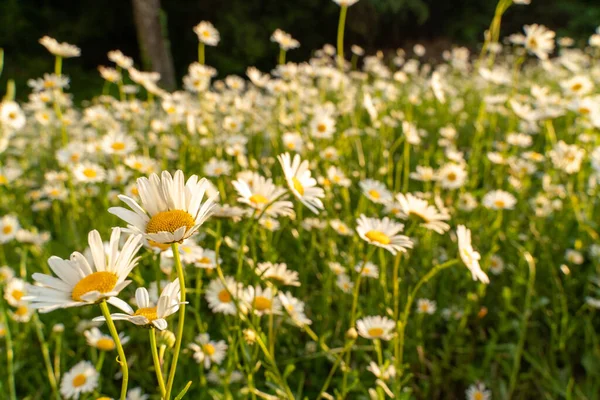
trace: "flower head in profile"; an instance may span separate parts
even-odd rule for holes
[[[318,214],[318,210],[322,210],[324,206],[321,199],[325,197],[324,190],[317,186],[317,182],[311,175],[309,168],[309,164],[308,160],[302,161],[300,155],[296,154],[292,161],[290,153],[285,153],[278,156],[278,159],[282,167],[288,185],[293,194],[297,198],[311,211]]]
[[[197,35],[200,42],[210,46],[217,46],[220,40],[220,35],[218,31],[213,24],[207,21],[202,21],[193,28],[193,30]]]
[[[333,0],[335,3],[342,7],[349,7],[357,3],[360,0]]]
[[[409,193],[405,195],[400,193],[395,198],[400,209],[400,216],[404,218],[409,218],[412,216],[418,218],[421,226],[434,231],[440,234],[443,234],[451,228],[445,221],[450,220],[450,215],[443,211],[438,210],[435,206],[429,205],[427,201],[419,198]]]
[[[480,254],[474,250],[471,244],[471,231],[463,225],[459,225],[457,228],[457,232],[459,252],[460,257],[472,274],[473,280],[478,280],[485,284],[489,284],[489,278],[481,268],[479,262],[481,258]]]
[[[141,199],[141,206],[133,199],[124,195],[117,196],[129,206],[131,210],[121,207],[111,207],[108,211],[128,223],[128,228],[131,232],[142,234],[151,245],[156,244],[167,245],[172,243],[181,242],[196,233],[198,229],[212,214],[218,192],[205,199],[205,195],[210,183],[204,178],[199,180],[197,176],[193,174],[184,184],[184,176],[182,171],[178,170],[173,176],[168,172],[164,170],[160,178],[157,174],[152,174],[149,179],[144,177],[137,180],[138,191]]]
[[[511,43],[522,45],[530,52],[542,60],[547,60],[550,53],[554,52],[555,42],[554,43],[555,33],[542,25],[534,24],[530,25],[525,25],[523,29],[526,35],[518,34],[510,36]]]
[[[111,299],[111,304],[121,309],[124,313],[119,313],[111,314],[112,320],[126,320],[136,325],[154,327],[160,330],[167,329],[167,323],[166,318],[179,310],[180,303],[180,289],[179,278],[166,285],[162,291],[156,305],[152,304],[150,298],[147,288],[137,288],[135,295],[138,308],[135,312],[127,303],[119,299]],[[105,317],[101,316],[93,319],[95,321],[105,321]]]
[[[273,33],[270,40],[279,44],[280,48],[286,51],[291,49],[298,48],[300,45],[299,41],[295,39],[289,34],[277,28]]]
[[[78,363],[63,375],[60,387],[61,394],[67,399],[79,399],[80,395],[86,393],[90,393],[94,391],[98,385],[99,374],[93,364],[88,361],[82,361]]]
[[[28,295],[23,299],[31,302],[30,307],[44,312],[48,312],[61,308],[73,307],[96,303],[102,299],[117,296],[121,290],[131,282],[125,279],[136,265],[139,259],[136,255],[141,246],[141,235],[130,235],[119,251],[119,244],[121,237],[121,231],[118,227],[112,230],[109,246],[110,251],[106,252],[100,234],[96,230],[89,232],[88,239],[93,261],[91,265],[83,254],[75,251],[68,260],[53,256],[49,258],[48,264],[58,278],[40,273],[35,273],[31,275],[38,285],[27,285]]]
[[[52,54],[59,57],[66,58],[79,57],[81,53],[80,49],[77,46],[63,42],[61,43],[54,39],[48,36],[43,36],[39,41],[40,45],[41,44]]]
[[[360,237],[368,243],[385,249],[389,251],[394,255],[398,252],[406,252],[408,248],[413,248],[413,243],[409,237],[397,234],[404,229],[404,225],[393,221],[386,217],[382,219],[373,218],[369,218],[362,214],[357,220],[357,226],[356,230]]]
[[[116,347],[115,343],[112,336],[103,334],[97,327],[92,327],[91,329],[84,331],[84,335],[86,339],[88,345],[102,351],[113,351]],[[119,337],[121,344],[125,344],[130,340],[122,333],[119,333]]]
[[[389,340],[393,337],[393,333],[395,328],[395,322],[387,317],[381,316],[368,316],[360,319],[356,322],[356,327],[359,335],[367,339],[374,339]]]
[[[495,190],[487,193],[482,199],[482,203],[486,208],[491,209],[497,210],[508,209],[513,209],[516,203],[516,198],[511,194],[505,191],[501,190]]]

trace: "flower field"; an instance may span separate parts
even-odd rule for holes
[[[528,1],[501,0],[480,48],[451,47],[435,61],[421,44],[408,51],[370,54],[344,41],[345,18],[355,0],[339,0],[340,17],[336,46],[326,45],[304,63],[286,62],[286,56],[302,42],[280,29],[270,39],[281,51],[270,73],[249,67],[245,76],[221,76],[209,66],[211,55],[220,51],[218,28],[205,21],[197,25],[198,61],[190,65],[181,90],[170,94],[159,87],[159,74],[136,69],[132,59],[115,49],[99,69],[105,85],[97,96],[75,104],[70,93],[69,60],[86,50],[45,36],[40,42],[48,52],[48,73],[30,80],[27,101],[16,102],[14,83],[9,82],[0,105],[0,394],[1,399],[470,399],[598,399],[600,391],[600,134],[600,28],[579,44],[535,23],[503,39],[499,32],[504,11]]]

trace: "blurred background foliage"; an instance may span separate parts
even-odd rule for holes
[[[335,40],[339,7],[330,0],[162,0],[162,8],[179,83],[190,62],[195,61],[197,40],[191,28],[201,20],[211,21],[221,33],[221,42],[217,48],[208,48],[207,63],[217,68],[220,75],[243,74],[247,66],[254,65],[266,72],[275,65],[278,49],[268,38],[277,27],[290,33],[301,42],[301,48],[290,52],[288,59],[292,61],[305,61],[314,50]],[[82,57],[67,61],[64,72],[70,76],[77,98],[85,98],[98,93],[102,84],[96,69],[98,65],[109,65],[106,54],[109,50],[120,49],[135,59],[139,67],[140,55],[130,0],[0,0],[0,46],[6,51],[5,70],[0,83],[3,88],[7,78],[17,81],[18,97],[23,98],[28,91],[26,80],[52,70],[53,59],[37,41],[45,34],[82,47]],[[358,44],[371,53],[377,50],[392,51],[399,47],[410,49],[415,43],[422,43],[430,49],[428,56],[433,58],[453,44],[476,48],[492,18],[496,4],[496,0],[362,0],[349,10],[346,37],[346,45]],[[511,7],[503,21],[502,36],[519,31],[525,23],[541,23],[558,32],[558,36],[572,36],[582,45],[600,22],[600,0],[532,0],[532,5]]]

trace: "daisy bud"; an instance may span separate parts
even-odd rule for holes
[[[358,334],[355,328],[353,327],[346,332],[346,337],[353,340],[357,338],[358,336]]]
[[[56,324],[52,327],[52,331],[55,333],[60,333],[64,332],[64,325],[60,323],[59,323],[57,324]]]
[[[243,332],[243,336],[245,341],[250,345],[252,345],[255,343],[256,339],[256,333],[254,330],[250,329],[245,329]]]
[[[169,348],[173,348],[174,344],[175,344],[176,338],[174,333],[168,330],[158,331],[158,336],[157,340],[158,344],[159,347],[163,345],[167,346]]]

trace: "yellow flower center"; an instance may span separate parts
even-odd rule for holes
[[[138,194],[139,196],[139,191],[137,187],[132,187],[131,190],[130,190],[132,194],[137,196]]]
[[[447,175],[447,179],[452,182],[453,180],[454,182],[457,178],[457,175],[453,172],[451,172]]]
[[[207,30],[206,30],[202,32],[202,36],[206,38],[210,38],[211,35],[209,31]]]
[[[260,194],[255,194],[249,197],[250,202],[254,203],[255,204],[264,204],[268,203],[268,199],[264,196]]]
[[[13,111],[14,112],[10,112],[8,115],[9,119],[12,119],[13,120],[17,118],[17,113]]]
[[[265,297],[261,296],[257,296],[254,300],[254,304],[253,305],[255,309],[259,311],[263,311],[271,309],[272,305],[272,304],[271,300]]]
[[[111,400],[111,398],[104,396],[102,397],[100,397],[95,400]]]
[[[372,189],[368,191],[369,195],[375,199],[379,199],[381,197],[380,193],[376,190],[374,189]]]
[[[317,130],[322,133],[326,131],[327,127],[325,124],[321,123],[317,125]]]
[[[213,262],[207,257],[205,256],[201,258],[196,261],[201,264],[210,264]]]
[[[125,144],[122,142],[116,142],[111,145],[111,148],[116,151],[121,151],[125,149]]]
[[[24,294],[21,290],[16,289],[12,291],[11,296],[17,301],[18,301],[22,298]]]
[[[151,322],[158,318],[157,313],[157,307],[146,307],[144,308],[139,308],[136,312],[135,310],[134,316],[141,316],[145,317]]]
[[[13,231],[13,227],[10,225],[6,225],[2,228],[2,232],[7,235],[11,233]]]
[[[483,400],[484,398],[483,393],[478,391],[478,392],[475,393],[473,397],[474,400]]]
[[[93,178],[97,177],[97,172],[95,169],[89,168],[85,168],[83,171],[83,175],[87,177],[88,178]]]
[[[380,231],[374,230],[369,230],[365,235],[369,240],[373,242],[377,242],[384,245],[388,245],[391,241],[389,236]]]
[[[378,327],[376,327],[368,329],[367,333],[372,337],[377,338],[381,337],[384,333],[384,331],[382,328]]]
[[[3,175],[0,175],[0,184],[4,185],[4,184],[8,183],[8,182],[7,178]]]
[[[82,301],[81,297],[86,294],[93,291],[97,291],[101,293],[107,293],[113,290],[117,283],[118,278],[116,274],[104,271],[99,271],[89,275],[80,280],[74,287],[71,296],[74,301]]]
[[[195,224],[195,220],[188,212],[181,210],[171,210],[169,211],[163,211],[158,213],[151,218],[146,227],[146,233],[156,233],[165,231],[168,232],[173,233],[178,229],[184,226],[191,230]]]
[[[495,200],[494,205],[498,208],[504,208],[505,206],[505,202],[503,200],[499,199],[497,200]]]
[[[215,347],[211,344],[210,343],[203,345],[203,350],[208,356],[212,356],[216,351]]]
[[[80,155],[75,153],[70,156],[70,160],[73,162],[78,162],[80,158]]]
[[[96,347],[101,350],[104,351],[110,351],[114,350],[115,346],[115,344],[113,340],[109,338],[100,338],[96,343]]]
[[[584,86],[580,83],[577,83],[575,84],[571,87],[572,91],[578,91],[582,89],[583,87]]]
[[[302,196],[304,195],[304,188],[300,181],[295,177],[293,177],[292,180],[294,189]]]
[[[86,383],[87,379],[86,375],[84,374],[79,374],[75,376],[72,381],[72,385],[77,388],[82,386]]]
[[[20,306],[16,309],[15,314],[16,316],[21,317],[26,316],[28,312],[28,308],[25,306]]]
[[[218,299],[223,303],[227,303],[231,302],[231,295],[225,288],[218,293]]]

